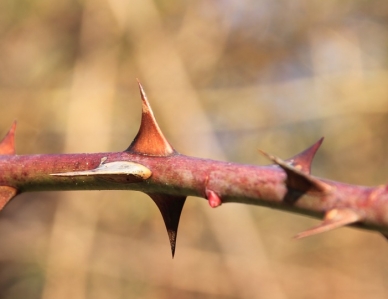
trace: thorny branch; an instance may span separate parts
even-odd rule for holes
[[[219,207],[222,203],[233,202],[271,207],[316,217],[323,217],[323,222],[319,225],[296,235],[295,238],[301,238],[348,225],[379,231],[388,236],[388,186],[368,187],[351,185],[319,178],[311,175],[311,165],[315,154],[322,142],[323,138],[309,148],[290,159],[284,160],[263,152],[275,165],[259,166],[230,163],[191,157],[177,153],[166,139],[157,124],[143,89],[139,82],[142,103],[142,118],[139,132],[129,147],[122,152],[83,154],[33,155],[16,155],[14,139],[16,122],[0,144],[0,211],[14,197],[22,192],[60,190],[137,190],[148,194],[158,206],[166,226],[171,246],[172,254],[174,256],[179,221],[181,212],[187,196],[197,196],[207,199],[211,207]]]

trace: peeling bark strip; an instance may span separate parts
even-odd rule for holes
[[[121,152],[86,154],[30,155],[15,155],[14,133],[16,128],[15,122],[0,144],[0,210],[14,197],[19,193],[33,191],[70,190],[137,190],[148,194],[157,205],[162,215],[170,241],[172,256],[174,256],[180,215],[187,196],[197,196],[206,198],[212,208],[217,207],[224,203],[233,202],[264,206],[316,217],[325,217],[320,225],[296,235],[297,239],[323,232],[347,225],[378,231],[388,236],[388,186],[368,187],[351,185],[319,178],[311,175],[311,166],[314,156],[322,142],[323,138],[306,150],[287,160],[262,152],[275,165],[265,166],[244,165],[190,157],[177,153],[165,138],[156,121],[144,91],[139,82],[142,105],[142,118],[139,132],[127,150]]]

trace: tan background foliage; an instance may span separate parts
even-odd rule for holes
[[[120,151],[128,146],[138,129],[140,116],[140,101],[135,78],[143,83],[161,127],[172,144],[182,153],[202,157],[251,164],[267,164],[257,151],[257,147],[286,158],[304,149],[322,136],[326,138],[314,164],[313,174],[350,183],[369,185],[385,184],[387,180],[388,76],[388,1],[322,1],[248,0],[240,1],[64,0],[2,0],[0,4],[0,85],[1,129],[4,134],[14,119],[18,119],[17,152],[21,154]],[[0,215],[0,298],[80,299],[85,298],[339,298],[387,298],[388,243],[377,234],[346,228],[300,241],[290,240],[294,234],[316,224],[316,220],[263,208],[230,204],[211,210],[203,199],[189,198],[183,211],[175,259],[171,261],[167,236],[157,208],[147,196],[134,192],[91,191],[23,194],[11,202]]]

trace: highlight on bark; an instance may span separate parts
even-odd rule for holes
[[[140,182],[149,178],[152,174],[151,170],[144,166],[140,164],[128,161],[117,161],[108,163],[104,163],[107,158],[103,157],[100,164],[97,168],[90,170],[70,172],[59,173],[49,174],[55,176],[69,177],[86,176],[93,176],[102,179],[120,182],[125,182],[129,183],[134,182]]]

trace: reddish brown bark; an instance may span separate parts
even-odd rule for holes
[[[310,174],[312,160],[323,139],[301,153],[286,161],[264,153],[276,165],[266,166],[244,165],[190,157],[177,153],[166,140],[156,122],[142,87],[140,87],[143,104],[142,122],[138,134],[127,150],[123,152],[87,154],[29,155],[18,156],[14,154],[14,139],[15,123],[0,145],[0,209],[18,193],[33,191],[68,190],[137,190],[147,193],[154,200],[162,214],[170,240],[172,253],[174,256],[176,239],[180,215],[187,195],[207,198],[211,207],[216,207],[224,203],[233,202],[271,207],[316,217],[324,216],[324,221],[319,226],[298,234],[295,238],[301,238],[350,224],[358,227],[380,231],[384,234],[388,233],[388,190],[386,186],[368,187],[345,184],[315,177]]]

